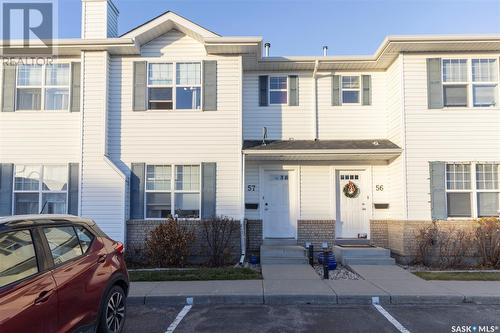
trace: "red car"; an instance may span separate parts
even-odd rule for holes
[[[126,312],[126,298],[129,287],[128,275],[123,256],[124,247],[122,243],[114,241],[104,234],[92,220],[64,215],[31,215],[0,218],[0,333],[37,332],[43,333],[56,332],[94,332],[115,333],[123,330]]]

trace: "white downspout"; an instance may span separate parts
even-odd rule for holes
[[[317,96],[317,73],[319,66],[319,60],[315,61],[314,69],[312,77],[312,88],[313,104],[312,102],[313,108],[313,134],[314,140],[318,140],[319,138],[318,121],[318,117]]]
[[[246,254],[246,232],[245,209],[245,155],[242,151],[241,158],[241,201],[240,208],[241,206],[240,219],[240,234],[241,254],[239,264],[241,266],[243,265],[245,260]]]

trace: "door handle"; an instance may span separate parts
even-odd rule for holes
[[[104,263],[106,260],[106,254],[102,254],[104,255],[100,255],[97,262],[100,263]]]
[[[41,304],[47,301],[53,293],[53,289],[49,290],[46,290],[41,292],[37,298],[35,299],[34,304],[36,305]]]

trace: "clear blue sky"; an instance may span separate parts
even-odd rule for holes
[[[221,35],[262,36],[264,40],[272,43],[271,55],[321,55],[323,45],[329,45],[329,55],[345,55],[372,54],[386,35],[423,34],[500,34],[500,0],[368,0],[362,1],[312,0],[123,0],[113,0],[120,10],[119,29],[121,34],[167,10],[171,10]],[[80,37],[80,17],[81,9],[80,0],[59,0],[59,34],[61,38]]]

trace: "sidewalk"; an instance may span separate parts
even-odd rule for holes
[[[372,304],[372,297],[378,297],[380,304],[456,304],[461,303],[500,304],[500,282],[444,281],[425,281],[397,266],[357,265],[350,267],[364,279],[362,280],[322,280],[309,265],[299,264],[295,265],[262,265],[263,280],[213,281],[135,282],[131,283],[128,301],[133,303],[150,304],[180,305],[185,303],[188,297],[194,297],[194,304]]]

